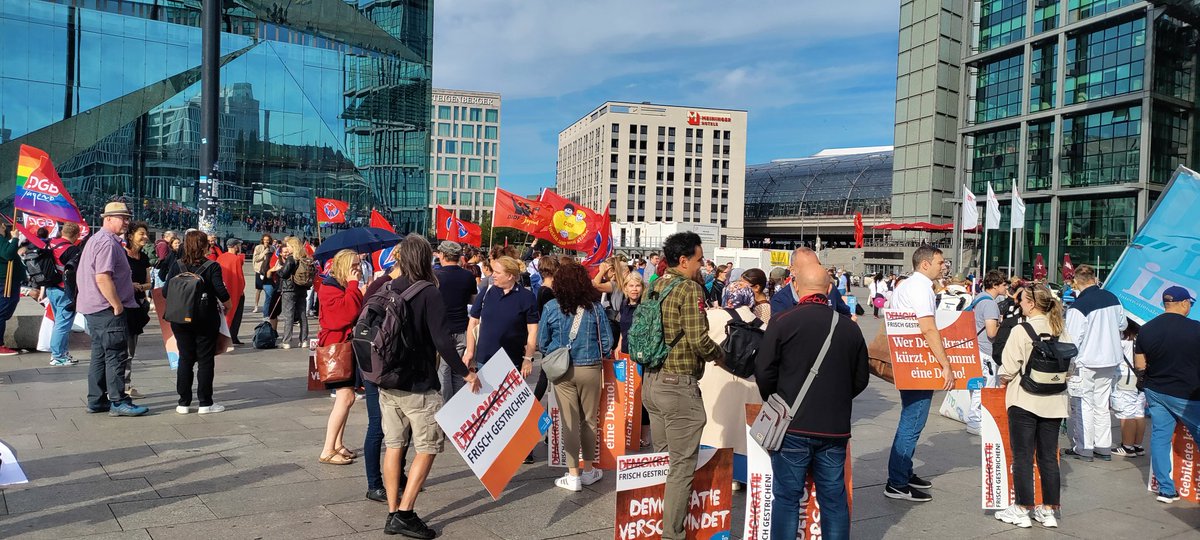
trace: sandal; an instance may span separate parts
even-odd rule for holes
[[[357,454],[353,451],[343,446],[334,451],[348,459],[353,459],[357,457]]]
[[[334,453],[327,455],[323,455],[319,458],[319,462],[324,464],[341,465],[349,465],[353,463],[353,459],[345,457],[345,456],[335,451]]]

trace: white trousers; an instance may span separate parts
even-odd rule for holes
[[[1112,421],[1109,407],[1112,387],[1117,374],[1117,367],[1112,367],[1091,369],[1084,367],[1077,367],[1068,385],[1068,391],[1070,395],[1069,418],[1070,434],[1074,451],[1084,456],[1092,456],[1094,452],[1101,454],[1109,454],[1112,447]]]

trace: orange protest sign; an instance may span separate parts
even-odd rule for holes
[[[884,310],[886,332],[896,387],[901,390],[941,390],[943,386],[942,367],[933,355],[919,327],[914,312],[896,310]],[[963,312],[938,310],[934,315],[945,352],[956,379],[954,389],[967,389],[969,380],[983,377],[973,316],[970,312]]]
[[[1011,446],[1005,390],[1004,388],[982,388],[981,393],[981,402],[986,412],[981,418],[982,505],[983,510],[1000,510],[1008,507],[1015,502],[1015,487],[1012,475],[1012,464],[1013,452]],[[1040,505],[1042,501],[1042,494],[1039,470],[1035,459],[1033,466],[1033,479],[1035,491],[1035,501]]]
[[[1183,500],[1200,503],[1200,469],[1196,465],[1197,457],[1200,453],[1197,443],[1182,423],[1177,423],[1172,440],[1171,449],[1172,479],[1175,484],[1177,495]],[[1152,470],[1149,474],[1148,490],[1155,492],[1159,490]]]

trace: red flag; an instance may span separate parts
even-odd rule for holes
[[[855,212],[854,223],[855,230],[854,234],[855,240],[855,247],[860,248],[864,247],[864,229],[861,212]]]
[[[482,231],[479,225],[464,221],[458,218],[453,212],[438,205],[436,209],[436,219],[437,239],[449,240],[474,246],[481,247],[482,241]]]
[[[590,254],[583,262],[583,266],[591,268],[597,266],[612,256],[614,249],[613,241],[611,231],[611,223],[609,209],[607,205],[600,221],[601,224],[596,231]]]
[[[385,217],[376,210],[372,209],[370,217],[370,226],[387,230],[394,233],[395,230]]]
[[[27,240],[36,247],[41,248],[45,248],[47,244],[36,236],[36,234],[20,223],[12,220],[9,216],[3,215],[4,219],[6,220],[14,226],[20,234],[24,235]]]
[[[348,202],[334,199],[320,198],[316,198],[317,223],[345,223],[347,218],[345,214],[349,207]]]
[[[608,214],[602,215],[591,209],[565,198],[550,190],[544,190],[538,200],[545,205],[547,212],[551,217],[541,235],[534,234],[543,238],[560,247],[590,253],[599,245],[603,243],[601,236],[606,229],[610,229]]]
[[[535,237],[553,241],[547,233],[552,214],[544,203],[517,196],[500,188],[496,188],[495,201],[493,216],[493,227],[507,227],[514,228],[529,232]]]
[[[14,198],[14,209],[20,210],[64,222],[82,223],[82,217],[73,199],[66,189],[47,153],[32,146],[20,145],[16,176],[16,186]]]

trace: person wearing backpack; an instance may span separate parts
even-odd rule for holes
[[[611,355],[614,343],[609,322],[600,303],[601,294],[593,285],[584,268],[576,263],[560,265],[554,273],[554,298],[544,306],[538,333],[538,348],[545,356],[566,347],[570,364],[562,378],[554,381],[554,391],[562,412],[562,427],[568,472],[555,481],[555,486],[578,493],[584,485],[591,485],[602,479],[603,473],[592,466],[596,454],[603,372],[602,361]],[[582,473],[578,465],[582,457]]]
[[[1055,391],[1040,390],[1036,393],[1030,390],[1033,386],[1025,378],[1044,380],[1040,371],[1031,371],[1031,364],[1043,349],[1037,347],[1031,333],[1043,341],[1071,343],[1073,337],[1066,331],[1062,305],[1054,294],[1044,285],[1025,287],[1019,301],[1022,311],[1027,318],[1012,334],[1003,352],[999,374],[1000,384],[1006,388],[1006,403],[1012,459],[1012,474],[1015,496],[1015,504],[995,514],[996,519],[1023,528],[1031,527],[1031,517],[1048,528],[1058,527],[1054,511],[1060,507],[1061,481],[1058,454],[1058,437],[1062,420],[1068,416],[1068,398],[1065,381],[1052,387]],[[1036,506],[1033,466],[1036,456],[1043,504]],[[1064,380],[1068,366],[1061,375]]]
[[[704,256],[701,238],[695,232],[680,232],[666,238],[663,249],[667,270],[653,284],[647,298],[638,306],[630,333],[630,353],[633,360],[644,366],[643,402],[649,413],[655,452],[669,452],[670,462],[663,503],[663,540],[683,540],[700,440],[707,418],[698,382],[705,370],[705,363],[722,360],[725,352],[711,339],[705,312],[705,290],[698,280]]]
[[[852,400],[867,387],[869,380],[867,345],[859,328],[850,319],[835,312],[828,304],[827,294],[833,287],[828,275],[820,266],[807,265],[794,277],[796,290],[802,296],[798,306],[775,318],[766,330],[756,361],[755,380],[759,397],[766,401],[776,394],[790,405],[801,399],[779,450],[771,452],[775,500],[771,523],[771,538],[795,538],[808,475],[811,469],[816,486],[816,496],[821,509],[820,522],[822,538],[845,539],[850,537],[849,498],[845,483],[847,444],[851,436]],[[808,392],[801,397],[801,391],[810,377]]]
[[[185,233],[182,251],[168,270],[163,292],[167,307],[162,317],[169,322],[179,350],[179,360],[176,385],[179,398],[176,410],[177,414],[188,414],[193,398],[192,384],[195,377],[199,414],[221,413],[225,410],[224,405],[213,403],[213,385],[216,349],[219,335],[221,313],[217,304],[224,304],[229,311],[231,297],[223,281],[220,265],[206,258],[211,252],[207,235],[197,230],[192,230]]]
[[[71,356],[69,349],[69,340],[76,314],[74,307],[75,299],[75,290],[74,275],[79,263],[79,256],[83,249],[76,245],[80,231],[79,225],[74,223],[64,223],[60,228],[60,237],[51,241],[50,246],[58,263],[63,269],[63,281],[58,284],[45,287],[45,293],[55,318],[50,342],[51,354],[50,366],[55,367],[72,365],[78,362]]]
[[[308,291],[312,286],[315,272],[313,260],[307,257],[303,247],[298,238],[291,236],[286,238],[280,264],[281,268],[278,272],[280,293],[282,301],[281,314],[282,330],[281,348],[291,349],[295,321],[300,321],[299,340],[296,346],[301,347],[307,342],[309,335],[307,312],[305,301]]]

